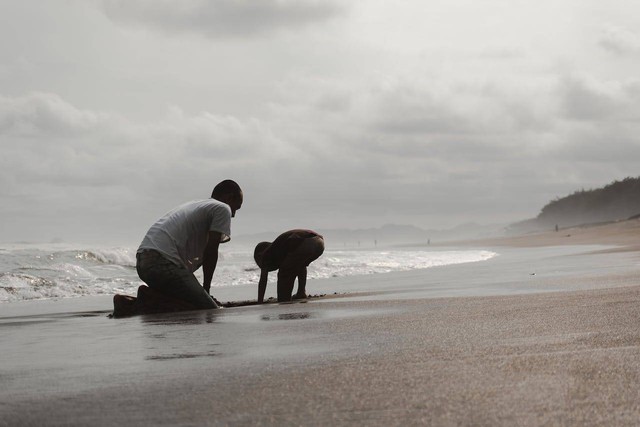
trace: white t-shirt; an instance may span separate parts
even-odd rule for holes
[[[214,199],[206,199],[186,203],[170,211],[153,224],[146,234],[138,249],[138,253],[145,249],[153,249],[163,254],[170,260],[178,265],[183,265],[191,272],[196,271],[203,263],[202,257],[208,240],[208,232],[213,231],[221,233],[221,243],[230,241],[231,208],[226,204]]]

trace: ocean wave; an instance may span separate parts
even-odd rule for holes
[[[9,302],[25,300],[63,298],[90,295],[111,294],[115,292],[133,293],[140,282],[134,269],[135,263],[135,254],[127,248],[120,248],[82,250],[60,247],[19,247],[0,252],[0,302]]]
[[[5,273],[0,275],[0,302],[11,302],[29,300],[65,298],[84,296],[112,294],[117,293],[133,293],[141,283],[137,278],[126,279],[118,278],[94,278],[89,281],[71,277],[61,277],[54,279],[19,273]]]
[[[137,287],[142,284],[135,270],[135,251],[126,248],[94,249],[80,250],[69,248],[50,251],[40,249],[19,249],[0,252],[0,302],[10,302],[24,300],[59,298],[120,293],[135,294]],[[494,252],[474,250],[452,251],[388,250],[384,251],[328,251],[308,268],[309,280],[385,273],[435,267],[445,265],[483,261],[495,256]],[[260,271],[255,264],[250,251],[221,251],[211,288],[258,284]],[[277,281],[277,274],[270,274],[269,283]],[[195,273],[198,280],[202,281],[202,270]]]
[[[135,267],[136,263],[135,252],[131,250],[123,248],[117,248],[115,249],[108,249],[84,251],[74,251],[75,257],[76,259],[92,261],[107,264],[111,264],[129,267]]]
[[[36,299],[65,297],[78,295],[79,289],[68,289],[68,286],[61,286],[57,281],[28,274],[4,273],[0,275],[0,301],[7,302]]]
[[[429,268],[447,265],[452,265],[464,263],[485,261],[495,256],[495,252],[485,251],[408,251],[396,250],[398,251],[366,252],[335,251],[320,259],[309,268],[309,277],[314,278],[340,277],[358,275],[376,274]]]

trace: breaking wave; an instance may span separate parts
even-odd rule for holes
[[[141,283],[135,270],[135,249],[127,248],[75,249],[71,248],[26,246],[0,248],[0,303],[38,299],[50,299],[121,293],[133,294]],[[402,250],[328,251],[308,268],[308,279],[314,279],[375,274],[428,268],[463,263],[484,261],[497,255],[493,252],[480,250],[448,251]],[[255,285],[258,281],[260,272],[253,261],[251,251],[226,251],[222,248],[212,287]],[[275,281],[277,275],[272,274],[269,279]],[[201,280],[201,272],[196,272],[196,276]]]

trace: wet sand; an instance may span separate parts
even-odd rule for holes
[[[505,245],[497,258],[485,262],[401,273],[309,282],[311,291],[330,295],[306,302],[109,319],[109,297],[0,306],[0,335],[3,345],[0,362],[0,425],[489,425],[637,425],[640,415],[640,255],[634,251],[611,251],[614,240],[587,240],[588,246],[542,247],[533,243],[515,248]],[[616,243],[629,247],[624,238]]]

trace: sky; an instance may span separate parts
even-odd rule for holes
[[[170,209],[189,200],[208,198],[215,183],[227,178],[236,180],[244,190],[245,202],[232,224],[232,233],[241,234],[297,228],[364,228],[406,223],[428,229],[450,228],[462,223],[499,224],[535,217],[547,202],[580,189],[596,188],[626,177],[640,175],[640,4],[619,0],[446,0],[347,1],[285,0],[0,0],[0,242],[61,240],[82,242],[137,244],[153,221]]]

